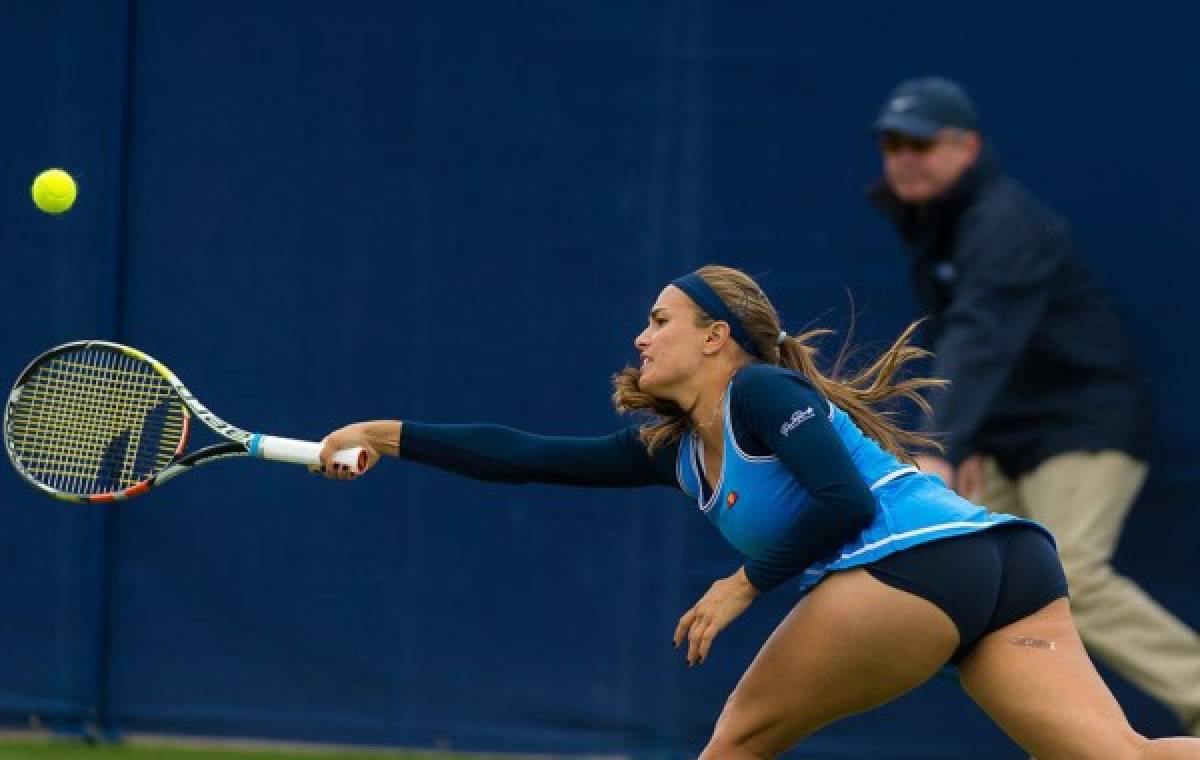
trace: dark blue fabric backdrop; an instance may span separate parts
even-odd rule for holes
[[[1081,241],[1127,311],[1154,389],[1159,437],[1150,485],[1133,515],[1116,562],[1188,621],[1199,624],[1195,449],[1200,415],[1190,385],[1198,367],[1189,330],[1200,318],[1186,285],[1200,273],[1192,171],[1198,162],[1193,4],[1010,4],[818,2],[413,3],[357,2],[33,3],[0,1],[8,116],[0,125],[0,305],[9,327],[0,355],[0,377],[11,378],[43,347],[79,337],[118,338],[163,359],[223,418],[267,432],[313,438],[346,421],[376,417],[502,422],[544,432],[604,432],[620,424],[609,407],[609,375],[629,361],[647,308],[665,279],[714,260],[758,274],[793,332],[813,323],[845,328],[852,293],[861,342],[878,346],[914,317],[899,243],[861,197],[878,164],[865,127],[895,80],[934,71],[960,78],[975,95],[988,130],[1013,173],[1073,221]],[[736,678],[792,601],[784,590],[762,600],[721,637],[706,666],[689,672],[667,644],[678,615],[738,559],[682,497],[669,491],[615,492],[488,486],[393,462],[356,484],[326,483],[287,466],[244,462],[215,465],[115,510],[84,509],[46,501],[11,476],[0,477],[0,721],[157,732],[530,751],[695,755]],[[889,707],[826,729],[795,757],[1023,758],[949,681],[939,679]],[[82,190],[75,210],[53,219],[30,205],[28,181],[51,164],[72,170]],[[1154,735],[1177,730],[1163,708],[1112,678],[1137,727]]]

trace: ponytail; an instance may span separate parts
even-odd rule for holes
[[[791,337],[781,332],[778,314],[755,281],[740,270],[710,264],[696,272],[719,297],[753,344],[753,353],[767,362],[801,372],[829,402],[846,412],[865,434],[901,460],[912,461],[911,449],[943,449],[931,436],[904,430],[895,420],[896,412],[886,407],[896,400],[907,399],[928,415],[931,409],[921,390],[945,385],[945,380],[921,377],[900,378],[900,370],[911,361],[931,355],[910,342],[920,322],[911,323],[882,355],[852,377],[843,377],[842,370],[849,353],[849,342],[841,349],[828,375],[817,366],[815,340],[832,332],[820,328]],[[641,439],[650,452],[680,439],[689,427],[687,413],[672,401],[657,398],[639,389],[640,370],[629,366],[614,375],[613,403],[619,412],[645,412],[653,418],[640,429]],[[697,306],[696,325],[706,326],[715,320]]]

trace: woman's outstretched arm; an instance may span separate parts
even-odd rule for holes
[[[353,424],[335,431],[325,438],[321,456],[331,477],[351,477],[347,472],[329,469],[328,454],[340,449],[362,446],[368,450],[368,469],[383,455],[395,456],[426,464],[479,480],[508,483],[542,483],[596,487],[677,486],[675,467],[678,445],[663,447],[651,455],[641,441],[636,427],[629,427],[604,436],[546,436],[492,424],[436,424],[394,421],[373,421]]]

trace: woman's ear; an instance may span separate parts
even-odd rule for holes
[[[707,355],[714,355],[724,346],[730,335],[730,329],[728,324],[722,321],[716,321],[709,326],[704,345],[704,353]]]

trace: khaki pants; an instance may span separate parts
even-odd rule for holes
[[[1072,452],[1053,457],[1014,482],[1002,474],[992,459],[985,459],[984,505],[994,510],[1030,518],[1043,524],[1054,534],[1070,587],[1072,612],[1081,635],[1089,649],[1122,676],[1171,707],[1193,734],[1200,735],[1200,637],[1126,578],[1115,573],[1109,563],[1117,543],[1122,525],[1145,478],[1146,466],[1120,451]]]

